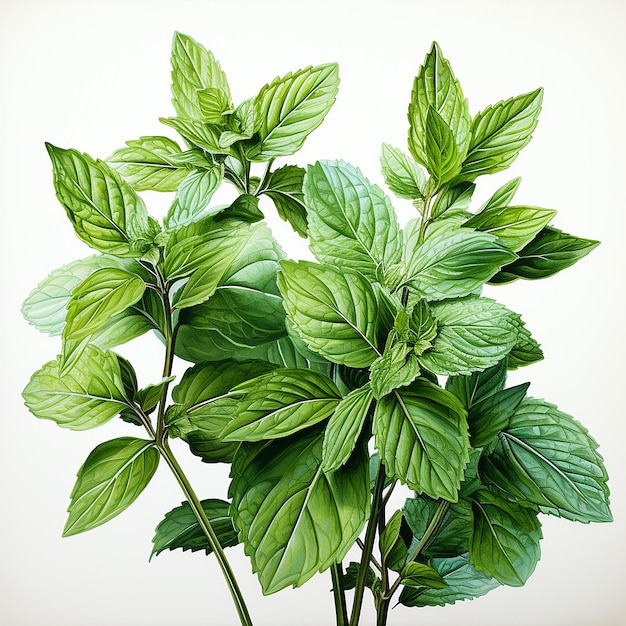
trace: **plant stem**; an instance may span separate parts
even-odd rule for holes
[[[174,474],[201,527],[211,546],[227,583],[237,610],[242,626],[253,626],[245,601],[236,581],[234,574],[221,545],[203,509],[199,500],[169,446],[167,439],[161,443],[157,443],[157,448]]]
[[[379,462],[376,484],[374,490],[372,501],[370,517],[366,532],[362,556],[355,586],[355,592],[350,622],[350,626],[358,626],[365,588],[366,578],[370,560],[372,553],[383,491],[386,479],[385,471],[382,462]]]
[[[343,584],[343,569],[341,563],[336,563],[331,566],[331,573],[333,590],[336,616],[336,622],[337,626],[348,626],[347,604],[346,603],[345,592]]]
[[[386,626],[389,608],[390,606],[390,599],[385,596],[380,598],[379,602],[377,604],[377,617],[376,626]]]

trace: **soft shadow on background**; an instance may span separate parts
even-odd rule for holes
[[[18,309],[28,293],[51,269],[91,253],[74,235],[55,196],[44,140],[103,158],[139,135],[174,134],[157,120],[172,114],[169,89],[169,52],[173,31],[184,31],[213,51],[226,70],[236,102],[250,96],[273,77],[309,65],[338,60],[342,79],[337,103],[324,123],[289,162],[303,165],[324,158],[341,158],[356,165],[374,182],[382,183],[378,160],[382,141],[405,148],[406,112],[413,78],[433,40],[437,40],[461,82],[473,113],[499,100],[544,86],[544,107],[534,139],[508,171],[479,181],[474,207],[511,177],[524,177],[516,201],[559,210],[555,224],[567,232],[603,241],[601,246],[579,264],[549,280],[511,285],[488,293],[522,314],[544,348],[546,360],[515,375],[514,381],[531,380],[530,394],[548,399],[584,423],[598,441],[611,477],[613,524],[586,526],[544,517],[543,557],[527,585],[521,589],[501,588],[478,600],[440,609],[394,609],[389,624],[470,625],[617,626],[626,620],[623,574],[626,530],[626,487],[624,391],[624,255],[625,88],[624,79],[626,9],[621,1],[528,1],[294,2],[260,1],[0,1],[0,248],[2,279],[2,429],[0,463],[2,545],[0,623],[7,626],[107,626],[236,624],[236,616],[214,560],[196,554],[166,553],[148,563],[153,529],[165,513],[182,501],[177,486],[164,468],[129,511],[100,528],[62,541],[60,536],[76,471],[94,445],[129,431],[120,421],[86,433],[74,433],[34,419],[23,406],[20,393],[31,373],[57,354],[59,341],[41,335],[22,320]],[[302,589],[263,598],[241,549],[229,550],[257,626],[333,624],[329,575],[318,575]],[[227,470],[202,464],[179,450],[200,497],[226,497]],[[144,337],[119,351],[136,361],[142,385],[159,379],[160,345],[153,337]],[[269,220],[289,256],[304,257],[301,241],[284,224]],[[161,217],[165,198],[146,193],[147,208]],[[411,207],[393,200],[405,222]],[[363,624],[374,623],[371,611]]]

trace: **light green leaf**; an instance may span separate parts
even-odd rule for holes
[[[59,374],[59,357],[55,360],[47,363],[33,375],[22,393],[26,406],[36,417],[53,420],[60,426],[76,430],[84,430],[98,426],[108,421],[130,404],[124,390],[117,354],[110,352],[103,352],[94,346],[87,345],[71,372],[63,376]]]
[[[67,305],[68,310],[66,324],[63,330],[63,338],[69,340],[80,340],[92,334],[109,322],[111,318],[119,314],[140,300],[144,293],[146,285],[143,279],[137,275],[123,269],[111,268],[101,268],[91,274],[73,290],[72,295]]]
[[[296,166],[286,165],[272,172],[262,192],[273,200],[279,216],[290,223],[295,232],[303,237],[307,237],[307,211],[304,201],[303,185],[305,170]]]
[[[461,182],[459,183],[452,183],[444,185],[439,193],[435,197],[431,210],[431,219],[438,220],[442,218],[453,220],[461,224],[472,215],[469,212],[470,203],[475,189],[475,183]]]
[[[398,479],[419,493],[424,493],[436,499],[441,498],[454,502],[458,497],[458,490],[468,458],[469,442],[465,410],[453,395],[424,379],[417,379],[409,389],[396,390],[376,403],[373,426],[376,447],[380,453],[388,474]]]
[[[436,570],[429,566],[422,563],[418,563],[413,561],[406,564],[402,571],[402,577],[401,584],[413,588],[445,589],[448,585],[442,576]]]
[[[194,146],[213,154],[228,154],[230,149],[224,148],[220,145],[220,138],[222,131],[220,126],[213,124],[209,124],[196,120],[177,117],[179,118],[159,118],[162,123],[174,129],[188,142]]]
[[[438,228],[431,228],[423,244],[418,244],[418,230],[416,222],[410,222],[405,229],[407,278],[405,282],[428,300],[438,300],[466,296],[477,290],[504,265],[513,261],[517,256],[498,242],[497,238],[491,234],[473,231],[450,224],[442,225]]]
[[[373,397],[370,385],[366,384],[362,387],[353,390],[339,402],[325,429],[322,452],[322,469],[326,472],[332,472],[345,464],[349,459],[357,443],[373,402]]]
[[[177,164],[171,157],[182,154],[178,144],[169,138],[161,136],[143,136],[136,140],[128,140],[125,147],[117,150],[105,161],[111,166],[131,185],[138,191],[150,190],[164,192],[176,191],[180,183],[189,174],[189,169],[183,165]]]
[[[495,284],[509,283],[519,278],[532,279],[538,279],[551,276],[575,263],[588,254],[599,245],[599,241],[581,238],[570,235],[559,230],[548,226],[543,229],[533,240],[520,250],[516,260],[502,267],[500,271],[491,278],[488,282]]]
[[[358,169],[342,161],[320,161],[308,167],[304,182],[305,203],[308,209],[310,247],[318,261],[357,271],[374,280],[383,275],[386,269],[401,261],[401,233],[391,203],[379,187],[370,183]]]
[[[500,586],[499,582],[493,578],[489,578],[474,568],[469,562],[469,553],[449,558],[439,558],[430,560],[431,565],[441,576],[446,584],[444,589],[422,589],[404,588],[399,599],[400,603],[406,606],[442,606],[464,600],[469,600],[479,597]]]
[[[152,540],[153,546],[151,557],[164,551],[178,549],[195,551],[204,550],[206,555],[211,554],[213,550],[192,509],[186,500],[179,506],[167,513],[156,529],[155,535]],[[219,541],[220,545],[224,548],[233,546],[240,543],[229,512],[230,503],[216,499],[206,499],[200,503]]]
[[[149,217],[143,202],[129,184],[122,180],[119,174],[103,161],[96,161],[87,155],[73,150],[66,150],[46,144],[53,165],[54,183],[57,197],[65,209],[78,237],[92,248],[121,257],[142,257],[154,246],[154,240],[160,229],[156,221]]]
[[[225,100],[230,102],[230,89],[225,75],[213,54],[189,36],[176,32],[173,39],[171,56],[172,100],[173,105],[179,117],[203,120],[203,114],[200,97],[198,92],[208,88],[213,88],[222,92]]]
[[[377,400],[397,389],[410,384],[420,375],[420,369],[418,359],[412,347],[403,341],[398,341],[391,337],[391,341],[388,341],[383,354],[372,363],[370,370],[372,394]]]
[[[333,362],[359,368],[369,366],[378,355],[376,344],[377,324],[377,310],[375,294],[369,282],[359,274],[349,271],[340,272],[330,267],[304,261],[297,262],[283,261],[278,278],[279,287],[284,299],[284,306],[292,326],[309,347]]]
[[[196,92],[195,94],[202,121],[207,123],[221,125],[224,121],[224,113],[229,109],[230,105],[229,97],[227,92],[220,88],[212,87],[207,87]]]
[[[510,205],[521,182],[521,177],[517,177],[508,182],[504,185],[497,189],[487,202],[483,204],[479,210],[480,212],[492,209],[501,209]]]
[[[412,200],[422,198],[426,182],[426,178],[423,172],[417,164],[409,157],[401,151],[387,143],[383,143],[380,159],[382,173],[385,183],[394,194],[399,197]]]
[[[453,179],[460,171],[465,153],[461,147],[457,145],[453,131],[434,108],[430,106],[426,118],[424,147],[426,159],[426,166],[438,186]]]
[[[129,437],[123,437],[102,443],[92,451],[77,474],[77,481],[71,493],[71,502],[68,509],[69,515],[63,533],[64,537],[73,535],[90,530],[112,519],[131,505],[149,483],[157,468],[159,460],[159,453],[153,442]]]
[[[487,298],[470,297],[461,299],[436,303],[430,307],[438,323],[438,334],[434,341],[432,349],[423,353],[419,358],[420,363],[431,372],[444,375],[466,374],[492,366],[505,357],[517,341],[519,323],[518,316],[495,301]]]
[[[465,180],[474,180],[478,175],[491,174],[504,170],[515,160],[521,149],[529,143],[536,125],[542,102],[543,90],[541,89],[509,99],[488,107],[476,115],[472,121],[470,131],[471,139],[459,178]]]
[[[262,120],[257,117],[254,100],[250,99],[243,101],[231,114],[226,115],[228,130],[224,131],[220,136],[220,145],[223,147],[229,147],[238,141],[244,140],[252,138],[259,128]]]
[[[519,251],[535,237],[551,220],[558,213],[554,210],[523,206],[508,206],[497,208],[485,209],[469,219],[463,226],[472,228],[484,232],[488,232],[497,236],[501,243],[515,252]]]
[[[255,100],[256,114],[261,123],[258,133],[258,141],[250,148],[246,150],[246,156],[253,161],[266,161],[273,158],[292,154],[300,148],[309,134],[319,126],[335,101],[339,82],[337,63],[333,63],[314,67],[309,67],[276,79],[261,89]]]
[[[341,397],[337,388],[330,378],[318,372],[308,370],[280,368],[238,385],[230,392],[236,401],[232,418],[226,425],[221,434],[223,441],[245,441],[252,442],[288,436],[328,418],[333,412]]]
[[[539,542],[542,537],[541,525],[534,510],[523,507],[501,498],[485,489],[480,489],[472,494],[471,498],[474,517],[474,529],[470,546],[470,560],[473,566],[487,576],[497,579],[500,583],[512,586],[522,586],[530,576],[540,558]]]
[[[585,428],[570,416],[558,410],[556,406],[535,398],[525,398],[518,407],[504,431],[499,434],[495,451],[481,461],[481,470],[486,478],[504,492],[507,496],[538,505],[542,512],[581,522],[603,522],[612,521],[609,502],[608,476],[601,456],[597,451],[598,445]]]
[[[290,585],[300,586],[316,573],[343,559],[362,530],[369,512],[368,460],[364,448],[359,455],[353,455],[346,466],[332,473],[325,473],[321,468],[322,435],[318,429],[310,429],[288,439],[280,439],[267,444],[244,444],[235,457],[232,468],[232,481],[229,493],[232,497],[234,520],[244,544],[245,553],[251,557],[253,571],[257,572],[264,594],[273,593]]]
[[[438,44],[434,42],[422,65],[414,82],[409,109],[409,121],[410,125],[408,141],[409,149],[417,162],[428,167],[426,140],[427,119],[429,108],[433,109],[451,133],[457,152],[463,157],[467,148],[469,137],[470,118],[467,100],[464,97],[459,83],[452,71],[450,64],[443,56]]]
[[[175,380],[175,376],[163,377],[159,383],[155,384],[150,384],[136,392],[135,398],[144,412],[149,413],[156,408],[160,400],[164,388],[171,382]]]

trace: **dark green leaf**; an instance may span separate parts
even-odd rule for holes
[[[455,395],[462,403],[465,408],[469,410],[473,405],[482,399],[498,391],[504,389],[507,373],[506,361],[504,359],[495,365],[482,371],[472,373],[471,375],[460,375],[447,378],[446,389]]]
[[[518,336],[516,344],[511,350],[507,358],[507,369],[512,370],[540,361],[544,358],[543,352],[538,342],[534,339],[522,320],[519,320],[521,324],[518,331]]]
[[[151,556],[157,555],[166,550],[178,549],[195,551],[204,550],[207,555],[214,552],[189,503],[185,501],[182,505],[171,510],[158,525],[152,541],[153,545]],[[220,545],[224,548],[239,544],[237,533],[235,529],[229,512],[230,503],[216,499],[201,500],[201,506],[218,538]]]
[[[345,572],[343,579],[343,586],[346,591],[355,588],[359,570],[360,568],[360,564],[356,562],[350,562]],[[368,567],[365,580],[365,586],[370,589],[375,597],[378,597],[381,587],[381,581],[379,577],[377,577],[374,571],[371,567]]]
[[[406,565],[402,571],[402,577],[401,584],[412,588],[445,589],[448,585],[442,576],[436,570],[429,566],[422,563],[412,562],[406,563]]]
[[[426,182],[425,175],[418,165],[408,156],[401,151],[388,144],[383,143],[380,159],[382,172],[385,183],[394,194],[399,197],[412,200],[422,198]]]
[[[136,399],[139,403],[143,411],[149,413],[155,408],[160,401],[163,389],[166,386],[175,379],[175,376],[169,376],[164,378],[158,384],[150,384],[140,390],[136,394]]]
[[[303,185],[305,170],[297,166],[287,165],[272,172],[264,188],[263,193],[269,196],[273,201],[281,219],[289,222],[294,230],[303,237],[307,237],[307,211],[304,201]]]
[[[259,201],[258,197],[245,193],[239,195],[230,206],[219,212],[214,219],[218,222],[227,219],[237,219],[247,223],[253,223],[261,220],[265,217],[258,207]]]

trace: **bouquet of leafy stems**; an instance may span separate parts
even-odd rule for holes
[[[581,522],[611,521],[607,475],[597,445],[582,425],[550,403],[527,395],[529,383],[506,387],[507,372],[543,359],[541,348],[518,314],[481,293],[483,285],[549,277],[579,260],[599,244],[552,227],[555,210],[514,204],[519,177],[502,186],[478,209],[471,202],[477,178],[507,169],[531,138],[541,107],[542,89],[504,100],[473,115],[447,60],[434,43],[414,80],[408,112],[408,153],[384,143],[381,154],[382,177],[390,191],[414,205],[416,217],[401,228],[388,195],[348,162],[323,160],[305,168],[274,161],[292,155],[322,122],[336,98],[339,80],[336,63],[309,67],[272,80],[253,97],[234,105],[226,77],[212,53],[188,36],[175,33],[171,53],[174,116],[161,120],[183,139],[147,135],[131,140],[105,160],[48,144],[56,193],[78,237],[96,253],[53,270],[24,301],[23,316],[39,330],[62,338],[61,353],[35,373],[22,393],[27,407],[36,416],[73,430],[91,429],[119,416],[135,434],[103,442],[86,457],[72,491],[64,537],[90,530],[115,517],[135,501],[164,461],[179,482],[185,500],[157,523],[152,555],[169,549],[203,550],[217,558],[243,626],[253,622],[224,549],[242,542],[265,595],[303,584],[319,572],[330,571],[337,625],[358,625],[366,587],[373,597],[378,626],[386,625],[392,601],[408,606],[444,605],[478,597],[501,585],[523,586],[540,559],[541,513]],[[203,462],[231,464],[229,500],[199,499],[168,443],[180,437]],[[133,364],[111,349],[151,330],[163,343],[163,378],[139,389]],[[288,260],[264,221],[264,210],[275,209],[309,245],[317,262]],[[139,194],[147,189],[175,194],[162,223],[150,216]],[[212,195],[226,181],[238,191],[230,205],[213,205]],[[390,496],[399,483],[410,491],[402,509],[392,510]],[[176,357],[191,363],[180,377],[173,376]],[[345,564],[346,555],[360,550],[360,560]]]

